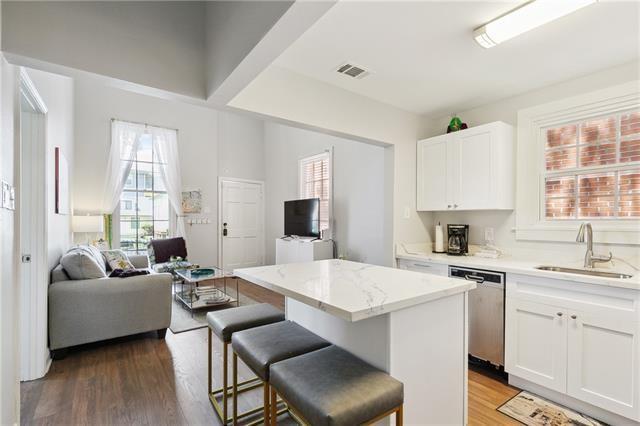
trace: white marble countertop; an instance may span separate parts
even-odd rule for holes
[[[334,259],[318,261],[238,269],[233,271],[236,276],[333,315],[352,322],[395,311],[474,289],[476,283],[392,268]]]
[[[621,288],[636,290],[640,290],[640,272],[636,271],[620,262],[616,264],[615,269],[608,268],[596,268],[595,270],[610,272],[619,272],[634,275],[630,278],[622,279],[540,270],[534,267],[543,265],[560,266],[581,269],[583,265],[579,262],[546,262],[533,259],[520,259],[508,256],[496,259],[473,256],[456,256],[433,253],[427,253],[423,246],[418,244],[413,245],[399,244],[396,247],[396,257],[402,259],[431,262],[441,264],[472,267],[482,269],[542,277]]]

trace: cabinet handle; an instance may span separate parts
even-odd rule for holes
[[[457,208],[459,206],[456,204],[454,204],[454,208]]]
[[[573,314],[572,316],[571,314],[571,319],[575,319],[573,320],[577,319],[577,315]]]
[[[447,209],[448,207],[449,209],[453,207],[451,205],[447,205]]]
[[[560,317],[564,316],[563,315],[563,313],[561,312],[557,312],[557,316]]]

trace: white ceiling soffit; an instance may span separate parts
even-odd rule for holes
[[[483,49],[473,40],[473,30],[521,4],[517,2],[452,1],[444,2],[375,2],[341,1],[330,10],[275,61],[276,65],[414,113],[437,116],[471,108],[638,59],[640,50],[640,2],[602,1],[531,31],[491,49]],[[376,71],[363,79],[346,78],[335,71],[338,65],[350,61]]]

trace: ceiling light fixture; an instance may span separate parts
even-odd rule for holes
[[[497,18],[474,31],[474,37],[477,43],[486,48],[494,47],[498,44],[571,13],[598,1],[599,0],[533,0]]]

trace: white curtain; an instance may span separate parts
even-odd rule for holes
[[[176,130],[149,126],[148,131],[152,134],[153,141],[161,176],[165,184],[170,204],[177,216],[176,227],[176,235],[185,238],[185,234],[184,213],[182,207],[182,187]]]
[[[111,126],[111,144],[108,162],[102,206],[102,213],[107,214],[112,214],[118,205],[122,191],[132,166],[138,148],[140,136],[145,132],[145,125],[113,120]]]

